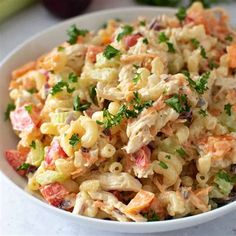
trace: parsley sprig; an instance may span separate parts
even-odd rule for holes
[[[50,93],[53,95],[57,94],[59,92],[63,91],[63,88],[67,88],[66,89],[68,93],[72,93],[75,89],[76,88],[70,88],[69,84],[65,81],[60,81],[52,87],[52,89]]]
[[[6,110],[4,114],[4,117],[5,121],[9,119],[10,115],[10,112],[15,110],[16,107],[14,103],[9,103],[7,106]]]
[[[126,119],[132,118],[136,118],[143,110],[145,108],[152,106],[153,102],[154,101],[147,101],[143,103],[142,104],[140,96],[138,92],[134,92],[134,97],[132,101],[126,105],[122,105],[119,110],[117,114],[114,115],[110,113],[106,108],[103,112],[103,115],[104,119],[101,123],[101,121],[97,121],[98,124],[103,126],[105,129],[110,128],[114,126],[119,125],[123,119],[124,118],[128,118]]]
[[[133,27],[129,25],[126,25],[122,27],[122,32],[119,33],[117,37],[117,41],[119,42],[123,37],[132,33],[133,31]]]
[[[229,103],[224,105],[224,110],[227,115],[230,116],[232,115],[232,105]]]
[[[68,81],[72,83],[77,83],[78,81],[78,76],[76,74],[72,73],[70,73],[68,77]]]
[[[190,110],[190,108],[187,101],[187,95],[185,94],[176,94],[174,95],[170,98],[165,101],[166,104],[172,108],[177,112],[180,113],[185,112],[189,112]]]
[[[84,102],[82,103],[79,96],[76,96],[73,101],[73,107],[75,111],[82,111],[80,112],[87,110],[91,105],[91,103],[89,102]]]
[[[69,38],[68,38],[67,42],[71,44],[72,45],[76,43],[77,41],[78,36],[84,36],[82,37],[86,36],[86,35],[89,31],[85,29],[78,29],[74,23],[73,25],[71,25],[67,31],[67,34]]]
[[[108,59],[110,59],[116,56],[120,55],[120,51],[113,47],[114,46],[108,45],[105,49],[103,53],[104,56]]]
[[[177,52],[176,51],[174,47],[173,43],[170,42],[169,39],[164,32],[161,32],[159,35],[159,43],[166,43],[168,47],[168,52],[173,53]]]
[[[73,134],[69,140],[69,144],[73,147],[74,147],[78,144],[79,144],[81,140],[78,134]]]
[[[184,21],[187,15],[186,8],[184,7],[180,7],[178,10],[177,14],[176,12],[176,17],[178,18],[180,22]]]
[[[16,170],[18,171],[21,170],[28,170],[31,165],[28,163],[24,163],[22,164],[18,167],[17,168]]]

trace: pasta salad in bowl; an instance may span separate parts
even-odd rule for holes
[[[236,52],[235,32],[229,26],[227,14],[221,8],[205,9],[197,2],[187,9],[181,8],[174,14],[158,14],[152,20],[136,12],[135,18],[129,22],[117,19],[108,20],[105,25],[96,31],[90,31],[76,24],[70,24],[67,30],[67,40],[46,52],[35,60],[13,70],[9,87],[9,95],[12,101],[5,112],[5,119],[10,119],[14,131],[20,139],[15,148],[5,150],[6,159],[16,172],[27,179],[26,191],[38,194],[51,205],[75,215],[124,222],[140,222],[136,224],[144,227],[145,222],[156,221],[160,224],[166,222],[175,222],[189,218],[198,217],[200,213],[209,214],[211,210],[217,211],[222,206],[234,201],[236,197],[236,92],[235,84]],[[175,224],[170,229],[182,227]],[[152,228],[147,231],[159,231]]]

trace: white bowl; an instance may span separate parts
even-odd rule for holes
[[[115,18],[119,18],[125,21],[131,21],[135,19],[139,16],[145,16],[151,18],[161,14],[166,14],[171,15],[174,13],[173,9],[166,8],[142,7],[133,7],[131,8],[122,8],[113,10],[109,10],[88,14],[68,20],[42,32],[27,41],[14,50],[0,65],[1,84],[0,89],[0,114],[4,113],[6,105],[9,102],[8,89],[11,71],[23,64],[27,62],[35,59],[39,56],[47,52],[55,46],[66,40],[66,31],[70,25],[75,23],[81,28],[86,28],[91,30],[95,30],[101,27],[108,19]],[[51,206],[24,191],[26,180],[18,175],[10,166],[4,158],[4,154],[5,150],[10,148],[14,149],[16,147],[17,139],[13,132],[9,122],[5,122],[1,119],[0,124],[1,135],[0,136],[0,152],[2,156],[0,159],[0,170],[7,179],[16,186],[18,190],[17,194],[25,194],[27,200],[29,201],[33,200],[38,206],[43,207],[52,213],[59,215],[70,224],[82,224],[101,229],[116,232],[142,233],[168,231],[178,229],[185,228],[215,219],[216,218],[236,209],[236,201],[225,206],[209,212],[197,215],[179,219],[156,222],[138,223],[132,222],[124,223],[113,221],[108,221],[74,215],[70,213]]]

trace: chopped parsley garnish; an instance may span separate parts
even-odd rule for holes
[[[10,112],[15,110],[16,107],[14,103],[9,103],[7,106],[6,110],[4,114],[4,117],[5,121],[9,119],[10,115]]]
[[[93,103],[96,105],[98,104],[97,98],[96,85],[93,85],[89,87],[89,95]]]
[[[139,92],[134,92],[134,97],[132,101],[126,105],[122,105],[119,110],[117,114],[114,115],[110,113],[107,109],[103,110],[103,115],[104,119],[103,122],[99,121],[95,121],[100,125],[103,125],[105,129],[110,128],[112,127],[120,124],[123,118],[128,118],[126,119],[132,118],[136,118],[143,110],[145,108],[152,106],[153,102],[154,101],[147,101],[143,103],[142,104],[141,99],[138,93]]]
[[[202,75],[201,75],[199,79],[195,81],[190,78],[190,76],[189,72],[185,71],[186,72],[183,72],[187,78],[188,81],[190,86],[196,90],[199,94],[204,94],[204,92],[208,89],[207,85],[210,74],[210,72],[207,72]]]
[[[168,52],[173,53],[177,52],[176,51],[173,44],[170,42],[169,43],[169,39],[164,32],[161,32],[159,35],[159,43],[166,43],[168,47]]]
[[[30,145],[31,148],[36,149],[36,142],[34,141],[32,141]]]
[[[67,35],[69,36],[69,39],[66,41],[71,44],[71,45],[76,43],[77,41],[77,37],[80,36],[86,36],[86,34],[90,31],[83,29],[78,29],[75,24],[71,25],[67,31]]]
[[[195,49],[197,49],[200,45],[200,43],[197,39],[193,38],[192,37],[191,42],[192,44]]]
[[[180,22],[184,21],[187,15],[186,8],[184,7],[180,7],[178,10],[177,14],[176,12],[176,17],[178,18]]]
[[[136,71],[134,78],[133,77],[133,81],[136,85],[141,79],[141,73],[137,73]]]
[[[187,154],[185,150],[181,147],[178,149],[176,149],[176,153],[177,152],[179,156],[183,157],[187,156]]]
[[[32,111],[32,105],[28,105],[24,106],[25,110],[30,114]]]
[[[200,109],[198,113],[204,117],[208,116],[207,115],[207,111],[202,109]]]
[[[22,170],[27,170],[30,166],[30,164],[26,163],[24,163],[21,165],[16,169],[17,171]]]
[[[218,68],[219,66],[217,63],[212,60],[208,62],[208,65],[211,70],[215,69],[213,68]]]
[[[229,35],[226,36],[225,39],[226,40],[230,42],[234,41],[233,40],[233,36],[229,34]]]
[[[88,102],[81,103],[80,98],[79,96],[76,96],[73,101],[73,107],[75,111],[81,111],[81,112],[86,110],[92,105],[90,104],[92,103]]]
[[[232,112],[231,108],[232,110],[232,105],[229,103],[224,105],[224,109],[225,113],[229,116],[231,116]]]
[[[144,21],[140,21],[139,24],[141,26],[146,26],[146,21],[142,20]]]
[[[30,88],[32,89],[28,89],[27,92],[29,92],[31,94],[37,93],[38,92],[36,88]]]
[[[103,53],[104,56],[108,59],[110,59],[120,54],[120,51],[110,45],[108,45],[105,49]]]
[[[133,31],[133,27],[129,25],[126,25],[122,27],[122,29],[123,31],[119,33],[117,37],[117,41],[120,41],[123,37],[132,33]]]
[[[52,89],[50,93],[53,95],[54,95],[59,92],[63,91],[63,88],[67,88],[66,89],[68,93],[72,93],[75,89],[76,88],[70,88],[68,83],[64,81],[59,81],[57,84],[52,87]]]
[[[170,159],[171,159],[171,156],[170,155],[166,155],[165,158]]]
[[[200,46],[200,53],[203,58],[206,59],[208,58],[206,54],[205,48],[202,46]]]
[[[137,66],[139,65],[133,64],[133,66],[135,69],[139,69],[141,67]]]
[[[73,134],[69,140],[69,144],[73,147],[74,147],[78,144],[79,144],[81,140],[78,134]]]
[[[164,169],[168,169],[168,166],[165,162],[161,161],[159,162],[159,166],[163,168]]]
[[[149,43],[147,38],[144,38],[143,41],[143,43],[147,45]]]
[[[78,76],[76,74],[72,73],[70,73],[68,77],[69,82],[74,83],[78,82]]]
[[[156,212],[152,211],[154,210],[150,210],[147,212],[143,213],[143,215],[147,220],[147,221],[151,222],[152,221],[159,221],[160,219]]]
[[[166,100],[165,103],[172,108],[177,112],[180,113],[188,111],[190,111],[190,108],[187,102],[187,95],[185,94],[180,94],[182,95],[176,94],[174,96]]]
[[[226,181],[226,182],[230,182],[231,184],[232,180],[232,179],[230,175],[229,175],[224,171],[220,171],[216,174],[216,178],[222,179]]]
[[[58,52],[61,52],[65,50],[65,48],[61,46],[60,45],[57,49]]]

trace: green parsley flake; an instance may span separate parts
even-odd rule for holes
[[[229,116],[231,116],[232,112],[232,105],[229,103],[224,105],[224,109],[225,113]]]
[[[187,154],[185,150],[181,147],[178,149],[176,149],[177,154],[182,157],[188,156],[187,155]]]
[[[202,109],[200,109],[198,113],[204,117],[208,116],[207,115],[207,111]]]
[[[86,110],[92,105],[90,104],[92,103],[88,102],[81,103],[80,98],[79,96],[76,96],[73,101],[73,107],[75,111],[81,111],[81,112]]]
[[[78,144],[79,144],[81,140],[78,134],[73,134],[69,140],[69,144],[73,147],[74,147]]]
[[[228,173],[224,171],[220,171],[216,174],[216,178],[222,179],[227,182],[231,183],[232,182],[232,178],[227,174]]]
[[[118,55],[120,55],[120,51],[116,49],[110,45],[108,45],[105,49],[103,53],[104,56],[108,59],[110,59]]]
[[[68,77],[69,82],[74,83],[78,82],[78,76],[76,74],[72,73],[70,73]]]
[[[197,49],[200,45],[200,43],[197,39],[193,38],[192,37],[191,42],[192,44],[195,49]]]
[[[68,83],[64,81],[60,81],[55,85],[53,86],[51,92],[49,92],[53,95],[57,94],[59,92],[63,91],[63,88],[67,88],[66,89],[68,93],[72,93],[75,89],[76,88],[70,88]]]
[[[133,81],[136,85],[141,79],[141,73],[137,73],[136,71],[134,78],[133,77]]]
[[[83,29],[78,29],[75,24],[71,25],[67,31],[67,34],[69,37],[70,38],[66,41],[72,45],[76,43],[77,41],[78,36],[84,36],[82,37],[86,36],[86,34],[90,31]]]
[[[230,42],[234,41],[233,40],[233,36],[229,34],[229,35],[226,36],[225,39],[226,40]]]
[[[124,36],[131,34],[133,31],[133,27],[129,25],[126,25],[122,27],[122,29],[123,31],[118,34],[117,39],[118,43]]]
[[[165,162],[161,161],[159,162],[159,166],[163,168],[164,169],[168,169],[168,166]]]
[[[174,96],[166,100],[165,103],[172,108],[177,112],[179,113],[186,112],[190,111],[190,107],[188,106],[187,99],[187,95],[185,94],[180,95],[176,94]]]
[[[32,105],[28,105],[24,106],[25,110],[30,114],[32,111]]]
[[[180,7],[178,10],[177,14],[176,12],[176,17],[178,18],[180,22],[184,21],[187,15],[186,8],[184,7]]]
[[[212,60],[208,62],[208,65],[211,70],[212,70],[219,67],[219,65],[214,61]]]
[[[96,85],[93,85],[89,87],[89,95],[92,101],[95,105],[99,105],[98,104],[97,98]]]
[[[27,170],[30,166],[30,164],[26,163],[24,163],[21,165],[16,169],[17,171],[22,170]]]
[[[37,93],[38,92],[36,88],[30,88],[32,89],[28,89],[27,92],[29,92],[31,94]]]
[[[170,42],[169,43],[169,39],[164,32],[161,32],[159,35],[159,43],[166,43],[168,47],[168,52],[173,53],[177,52],[176,51],[173,44]]]
[[[65,48],[61,46],[60,45],[57,49],[58,52],[61,52],[65,50]]]
[[[30,145],[31,148],[36,149],[36,142],[34,141],[32,141]]]
[[[7,108],[4,114],[4,117],[5,121],[9,119],[10,115],[10,112],[15,110],[16,107],[14,103],[9,103],[7,106]]]
[[[141,26],[146,26],[146,21],[144,20],[142,21],[140,21],[139,24]]]
[[[171,156],[169,155],[167,155],[164,157],[170,160],[171,158]]]
[[[207,85],[210,74],[210,72],[207,72],[200,76],[198,80],[195,81],[190,78],[190,76],[189,72],[185,71],[186,72],[183,72],[185,76],[186,76],[190,86],[196,90],[199,94],[204,94],[204,92],[208,89]]]
[[[201,49],[200,53],[203,58],[206,59],[208,58],[206,54],[205,48],[202,46],[200,46],[200,51]]]
[[[142,42],[147,45],[149,44],[147,43],[149,43],[147,38],[144,38]]]

